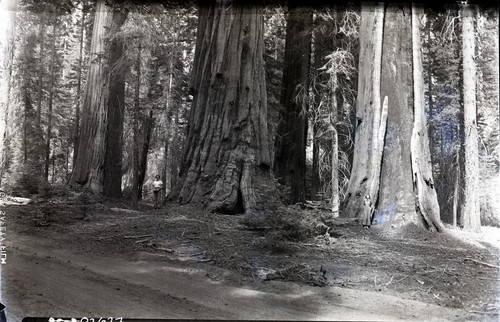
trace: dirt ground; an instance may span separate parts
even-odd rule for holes
[[[14,279],[30,266],[43,265],[45,270],[71,278],[84,294],[105,275],[109,275],[106,283],[120,289],[119,282],[108,280],[113,274],[137,281],[138,288],[147,286],[147,270],[164,269],[167,263],[172,264],[170,274],[178,273],[193,280],[192,293],[179,294],[186,291],[181,286],[166,294],[154,279],[150,286],[158,289],[141,292],[129,284],[120,297],[121,306],[128,305],[138,318],[149,312],[148,317],[190,318],[326,319],[427,320],[433,317],[443,320],[499,321],[500,295],[500,232],[498,228],[483,227],[483,234],[467,234],[455,229],[442,234],[431,233],[413,228],[402,231],[384,231],[375,226],[368,230],[341,219],[331,219],[329,233],[313,235],[299,240],[288,240],[267,229],[245,224],[245,216],[210,213],[199,207],[169,204],[156,211],[144,202],[138,212],[129,209],[126,203],[75,194],[69,198],[35,199],[24,206],[13,202],[6,206],[8,247],[17,256],[2,275],[2,297],[9,299],[4,287],[6,279]],[[294,303],[286,299],[298,289],[315,294],[314,313],[306,302]],[[324,310],[332,305],[325,292],[336,289],[344,300],[334,315],[326,315]],[[257,306],[240,303],[230,294],[236,290],[250,290],[259,301]],[[75,314],[91,314],[91,310],[78,309],[64,304],[67,299],[54,297],[52,304],[41,301],[64,314],[64,307],[74,310]],[[9,289],[22,299],[23,293],[34,293],[29,284]],[[308,216],[327,216],[327,211],[320,209],[303,209]],[[105,288],[102,292],[108,299],[106,309],[119,303]],[[26,307],[38,305],[33,299],[12,316],[24,316]],[[211,296],[220,296],[219,306],[205,303]],[[143,307],[134,306],[133,297],[142,298]],[[78,272],[88,266],[92,268],[86,277]],[[273,305],[283,309],[271,315]],[[218,293],[214,285],[226,285]],[[267,291],[271,285],[273,289],[272,297]],[[126,264],[127,272],[121,269]]]

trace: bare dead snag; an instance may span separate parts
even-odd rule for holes
[[[423,70],[421,52],[421,46],[419,26],[420,9],[413,4],[412,7],[412,40],[414,103],[414,120],[411,141],[411,161],[417,214],[421,215],[428,229],[432,231],[443,231],[444,227],[440,220],[440,215],[439,206],[432,176],[432,170],[428,135],[427,131],[424,98],[424,91]]]

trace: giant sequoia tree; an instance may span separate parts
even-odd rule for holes
[[[123,89],[123,79],[115,69],[110,76],[110,68],[116,68],[115,64],[121,51],[120,46],[109,41],[118,28],[125,20],[122,13],[115,11],[103,1],[98,1],[95,15],[90,54],[90,65],[88,73],[83,105],[80,134],[78,148],[80,152],[76,158],[70,184],[83,186],[92,191],[100,193],[107,192],[112,195],[121,187],[115,182],[121,182],[121,171],[112,172],[118,176],[119,180],[113,180],[108,172],[106,183],[107,188],[104,192],[106,161],[106,151],[112,147],[107,146],[108,137],[112,139],[113,149],[113,157],[122,158],[118,151],[122,151],[115,145],[120,143],[121,133],[117,134],[115,129],[121,129],[123,120],[120,109],[123,108],[120,97],[116,97]],[[110,172],[121,164],[113,161],[107,163]],[[108,58],[111,43],[113,49],[110,57]],[[115,95],[110,101],[110,94]]]
[[[362,8],[360,38],[360,56],[356,134],[352,174],[346,198],[345,212],[348,217],[359,218],[363,215],[363,198],[369,194],[376,207],[375,218],[376,223],[396,227],[400,227],[412,223],[433,230],[442,230],[442,225],[439,219],[439,210],[430,167],[430,157],[424,110],[422,70],[420,52],[419,20],[420,10],[414,7],[402,6],[366,5]]]
[[[211,209],[226,213],[249,212],[262,208],[265,198],[263,189],[271,186],[270,173],[271,164],[267,130],[267,106],[266,87],[263,54],[263,22],[262,7],[256,4],[247,4],[243,1],[212,0],[200,6],[193,77],[194,102],[191,109],[187,136],[179,180],[170,197],[182,203],[203,203]]]

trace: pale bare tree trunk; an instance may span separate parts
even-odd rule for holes
[[[376,219],[377,223],[395,227],[399,227],[412,222],[416,224],[420,221],[415,217],[415,201],[411,165],[411,138],[414,119],[412,68],[411,7],[405,3],[400,5],[388,5],[385,12],[382,66],[381,91],[382,95],[387,95],[389,104],[387,123],[387,131],[384,146],[383,156],[384,160],[381,171],[380,188]],[[397,179],[397,184],[393,181]]]
[[[337,90],[338,89],[337,80],[337,72],[335,71],[330,75],[331,81],[331,99],[330,122],[331,138],[332,142],[331,163],[331,190],[332,188],[331,197],[331,206],[333,217],[338,217],[339,213],[340,194],[339,189],[339,168],[338,153],[339,149],[337,128],[338,116],[337,118],[338,113]]]
[[[267,130],[267,102],[263,53],[264,47],[262,6],[255,4],[248,4],[241,0],[228,1],[218,0],[203,5],[200,11],[200,19],[197,38],[197,47],[195,55],[193,87],[195,91],[180,178],[171,195],[176,200],[182,203],[204,203],[208,208],[225,213],[249,212],[268,209],[274,187],[271,180],[271,164]]]
[[[45,10],[41,13],[39,31],[39,40],[40,44],[39,59],[38,63],[39,67],[38,79],[37,94],[37,102],[36,119],[36,123],[37,129],[40,129],[41,123],[41,111],[43,96],[43,74],[44,66],[43,62],[44,54],[44,38],[46,30],[45,29],[46,12]]]
[[[85,21],[85,17],[86,13],[85,9],[86,1],[82,1],[82,17],[80,23],[79,48],[78,70],[77,73],[77,88],[75,114],[75,119],[73,133],[73,157],[72,164],[74,169],[78,153],[79,134],[80,124],[80,113],[81,93],[82,73],[83,55],[84,41]]]
[[[378,195],[380,172],[380,161],[385,131],[385,121],[387,113],[383,113],[380,97],[380,87],[384,13],[383,5],[371,5],[363,4],[361,11],[360,42],[360,55],[356,120],[356,130],[353,165],[345,201],[344,213],[347,217],[360,219],[363,214],[363,202],[366,195],[370,195],[372,201],[374,204]]]
[[[87,151],[84,153],[78,153],[71,179],[69,184],[82,186],[91,191],[99,193],[103,192],[105,152],[105,142],[107,118],[108,100],[108,80],[109,70],[105,56],[107,52],[107,43],[106,36],[112,22],[112,15],[109,8],[104,0],[98,0],[96,8],[89,60],[90,64],[88,72],[82,112],[81,127],[78,147],[80,151]]]
[[[376,224],[398,228],[412,223],[433,230],[441,230],[442,226],[439,220],[439,210],[433,184],[423,99],[423,85],[420,46],[420,37],[407,37],[419,33],[417,16],[421,15],[418,11],[413,13],[415,22],[412,29],[411,7],[406,5],[390,5],[385,9],[380,5],[369,6],[364,5],[362,9],[360,40],[361,51],[359,72],[357,124],[353,168],[347,196],[346,215],[352,218],[362,219],[363,223],[370,223],[363,216],[363,199],[369,194],[371,202],[376,208],[374,220]],[[380,97],[384,97],[384,103],[380,104]]]
[[[458,202],[460,194],[459,193],[460,186],[459,185],[459,180],[461,176],[460,173],[460,166],[458,166],[457,169],[458,173],[456,174],[454,188],[453,200],[452,219],[452,223],[453,227],[457,227],[458,209]]]
[[[141,130],[142,135],[140,140],[139,155],[138,186],[138,194],[139,200],[143,200],[143,187],[146,174],[147,170],[147,161],[152,131],[154,124],[153,112],[152,109],[148,115],[140,113],[140,120],[142,121]]]
[[[465,230],[477,232],[480,231],[480,227],[479,192],[479,175],[478,136],[476,114],[476,68],[474,60],[475,43],[474,36],[474,17],[472,5],[462,5],[462,43],[463,65],[464,128],[464,155],[465,159],[464,188],[464,195],[462,200],[461,215],[461,222]]]
[[[420,29],[420,19],[423,15],[422,10],[413,4],[412,7],[412,38],[414,101],[414,121],[411,142],[411,152],[413,181],[416,198],[416,206],[417,214],[421,215],[428,229],[442,231],[444,228],[440,220],[439,206],[432,176],[432,166],[429,145],[429,138],[426,124],[426,120],[424,96],[424,86],[421,48]]]
[[[173,125],[171,129],[174,133],[171,133],[172,137],[172,143],[170,147],[171,151],[170,156],[171,156],[170,161],[171,159],[170,168],[170,175],[171,189],[176,185],[178,178],[178,168],[179,158],[177,154],[179,147],[179,112],[178,108],[175,112],[173,117],[174,119]],[[174,151],[174,153],[171,152]]]
[[[50,83],[49,94],[47,128],[47,134],[45,148],[45,167],[44,176],[46,181],[48,181],[50,162],[50,147],[52,132],[52,117],[53,107],[54,85],[55,80],[54,76],[56,49],[56,19],[54,16],[54,22],[52,28],[53,38],[51,52],[50,75]]]
[[[163,183],[163,186],[161,190],[159,201],[162,206],[165,203],[167,194],[167,186],[166,182],[169,168],[168,167],[169,163],[168,163],[170,143],[171,129],[172,129],[170,115],[172,107],[172,98],[173,76],[173,50],[171,50],[169,60],[169,77],[167,91],[166,105],[165,112],[166,118],[165,122],[164,139],[164,145],[163,170],[161,175],[161,179]],[[170,181],[170,189],[173,189],[172,181]],[[176,48],[173,45],[172,48]]]
[[[137,74],[135,91],[134,108],[133,131],[133,169],[132,192],[132,205],[134,209],[138,210],[139,190],[138,184],[139,182],[139,167],[138,126],[139,117],[140,109],[140,88],[141,66],[141,53],[142,49],[140,43],[137,50],[136,67],[136,72]]]

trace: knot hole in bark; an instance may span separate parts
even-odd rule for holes
[[[429,179],[424,179],[425,182],[427,186],[429,186],[432,190],[434,187],[432,181]]]

